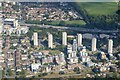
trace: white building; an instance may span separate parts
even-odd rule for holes
[[[32,64],[31,65],[31,71],[33,72],[37,72],[37,71],[39,68],[41,64],[39,63],[34,63]]]
[[[19,20],[14,19],[6,18],[8,19],[4,19],[4,25],[10,25],[14,28],[17,28],[19,26],[18,21]]]
[[[63,54],[62,52],[58,55],[60,64],[63,65],[66,63],[65,60],[64,52]]]
[[[78,46],[82,46],[82,34],[77,34],[77,44]]]
[[[76,54],[78,53],[75,51],[72,52],[72,57],[77,57]]]
[[[49,33],[48,34],[48,46],[49,48],[53,48],[53,35]]]
[[[21,55],[21,60],[28,60],[28,55]]]
[[[69,64],[78,63],[78,57],[76,55],[76,51],[72,51],[72,53],[68,53],[68,59],[67,57],[68,61]]]
[[[64,56],[65,57],[64,55],[65,54],[61,52],[58,56],[60,61],[65,61],[65,60]]]
[[[72,49],[73,51],[77,51],[77,40],[75,38],[73,41],[73,45]]]
[[[4,26],[4,33],[8,34],[6,35],[11,35],[13,33],[17,35],[26,34],[29,30],[30,29],[26,26],[21,26],[17,28],[13,28],[9,27],[10,28],[6,27],[8,25]]]
[[[67,53],[71,53],[72,51],[72,45],[68,45],[67,48]]]
[[[66,47],[67,43],[67,33],[66,32],[62,32],[62,45],[65,45]]]
[[[108,41],[108,53],[113,53],[113,41],[114,40],[110,39]]]
[[[106,54],[104,52],[100,52],[100,57],[99,55],[100,59],[106,59]]]
[[[34,32],[36,33],[33,33],[34,45],[35,47],[39,45],[38,42],[38,33]]]
[[[92,40],[92,51],[96,51],[97,49],[96,48],[97,40],[98,39],[94,38]]]
[[[81,50],[79,55],[81,56],[79,57],[88,56],[88,53],[86,51],[86,47],[82,47],[84,48]]]
[[[68,63],[71,64],[78,63],[78,57],[73,57],[75,58],[68,59]]]
[[[82,58],[81,56],[81,61],[84,62],[86,62],[90,61],[90,57],[84,56]]]
[[[80,60],[83,62],[87,62],[90,61],[90,56],[89,58],[88,54],[86,50],[86,47],[82,47],[84,48],[80,51],[79,56],[80,56]]]
[[[2,7],[2,2],[0,2],[0,7]]]
[[[49,57],[47,57],[47,62],[49,63],[53,62],[53,57],[51,56]]]
[[[90,67],[95,65],[96,64],[91,61],[87,61],[89,62],[86,62],[86,66]]]
[[[48,62],[46,57],[42,58],[42,64],[48,63]]]
[[[27,26],[21,26],[16,31],[19,31],[19,33],[18,34],[20,35],[20,34],[26,34],[28,32],[29,28]],[[19,33],[21,33],[19,34]]]

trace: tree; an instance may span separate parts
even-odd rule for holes
[[[43,73],[42,76],[47,76],[49,74],[47,73]]]
[[[11,76],[13,75],[13,71],[10,69],[8,69],[7,72],[8,75]]]
[[[60,71],[59,74],[61,75],[66,73],[64,71]]]
[[[65,24],[65,22],[64,21],[60,21],[59,26],[64,26]]]
[[[73,71],[75,72],[80,71],[80,68],[79,67],[75,67]]]
[[[118,13],[116,14],[120,15],[120,10],[119,10],[115,12]]]
[[[80,74],[80,68],[79,67],[75,67],[73,71],[77,73],[78,74]]]
[[[38,77],[42,77],[42,76],[41,72],[39,75],[38,73]]]
[[[80,74],[80,71],[77,71],[76,74]]]
[[[26,71],[22,69],[23,70],[19,73],[20,77],[26,77]]]
[[[31,57],[30,53],[28,56],[29,60]]]
[[[15,46],[11,46],[10,49],[14,49],[14,50],[18,48]]]
[[[57,49],[63,52],[65,51],[65,47],[67,46],[59,45],[58,44]]]
[[[101,73],[100,72],[99,68],[96,68],[96,67],[92,69],[93,72],[97,74],[97,73]]]

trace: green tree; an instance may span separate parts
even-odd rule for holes
[[[60,21],[59,26],[65,26],[65,22],[64,21]]]
[[[80,74],[80,68],[79,67],[75,67],[73,71],[77,73],[78,74]]]
[[[39,75],[38,73],[38,77],[42,77],[42,76],[41,72]]]
[[[11,76],[13,75],[13,71],[10,69],[8,69],[7,72],[8,75]]]
[[[43,73],[42,76],[47,76],[49,74],[47,73]]]
[[[19,73],[20,77],[26,77],[26,71],[22,69],[23,70]]]
[[[60,71],[59,74],[61,75],[66,73],[64,71]]]

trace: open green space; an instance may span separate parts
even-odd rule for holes
[[[81,20],[77,20],[67,21],[57,21],[59,20],[53,21],[35,21],[29,20],[27,21],[26,22],[26,23],[33,24],[43,24],[50,25],[59,26],[63,25],[61,26],[65,25],[63,26],[69,26],[67,25],[71,26],[75,25],[82,26],[86,24],[85,21]]]
[[[57,54],[55,55],[57,55],[61,53],[59,50],[50,50],[50,54],[53,55]]]
[[[77,2],[77,4],[76,2],[77,6],[82,8],[86,10],[89,16],[90,15],[94,16],[103,15],[111,15],[116,14],[116,12],[118,8],[118,4],[115,2],[81,2],[83,3]]]
[[[85,25],[86,24],[85,21],[81,20],[71,20],[73,21],[52,21],[48,24],[54,25],[58,25],[62,23],[63,22],[64,25],[74,25],[72,24],[77,25]]]

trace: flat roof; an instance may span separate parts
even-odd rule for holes
[[[6,18],[6,19],[3,20],[5,21],[15,21],[15,19]]]

